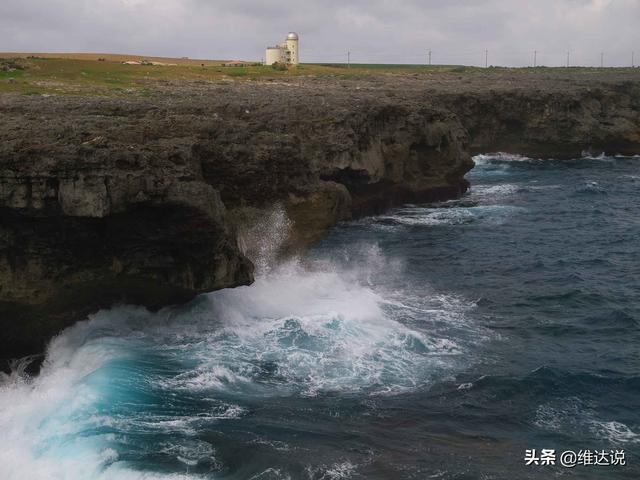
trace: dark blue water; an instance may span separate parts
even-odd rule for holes
[[[405,206],[387,214],[340,225],[306,258],[264,272],[254,286],[205,295],[186,307],[151,314],[133,306],[102,312],[63,333],[51,344],[43,372],[36,380],[14,375],[0,387],[0,479],[121,479],[189,478],[238,479],[527,479],[553,478],[636,479],[640,471],[640,158],[588,158],[561,162],[482,156],[469,176],[473,188],[463,199],[432,205]],[[627,466],[524,466],[525,449],[624,450]]]

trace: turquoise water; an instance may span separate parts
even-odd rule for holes
[[[341,224],[305,258],[264,269],[255,285],[203,295],[187,306],[152,314],[139,307],[124,306],[101,312],[64,332],[51,343],[41,375],[33,380],[16,373],[3,379],[0,388],[0,479],[157,479],[174,478],[250,479],[547,478],[640,478],[640,240],[640,158],[606,157],[561,161],[542,161],[503,155],[477,157],[477,167],[468,175],[473,189],[462,199],[431,205],[408,205],[381,216]],[[566,450],[625,449],[628,466],[609,467],[524,466],[525,448]]]

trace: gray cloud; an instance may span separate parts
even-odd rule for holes
[[[302,60],[309,62],[345,62],[347,49],[351,51],[353,62],[400,63],[425,63],[427,49],[432,49],[434,63],[484,64],[484,50],[489,50],[489,63],[499,65],[527,65],[532,62],[533,50],[538,50],[539,64],[560,65],[566,61],[566,52],[570,49],[572,64],[597,65],[604,50],[606,65],[629,65],[634,48],[640,62],[640,45],[637,24],[640,19],[640,0],[438,0],[301,0],[295,1],[219,0],[3,0],[0,4],[0,51],[84,51],[226,59],[230,58],[261,59],[266,45],[281,41],[290,29],[300,32]]]

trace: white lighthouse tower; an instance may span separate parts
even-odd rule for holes
[[[266,65],[271,65],[275,63],[291,65],[295,65],[299,64],[299,39],[298,34],[294,32],[290,32],[287,36],[286,41],[273,47],[267,47],[266,51],[265,62]]]
[[[289,59],[289,63],[293,65],[299,64],[299,38],[296,32],[290,32],[287,37],[286,44],[288,52]]]

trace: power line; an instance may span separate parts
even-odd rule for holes
[[[635,49],[626,52],[619,50],[601,50],[598,57],[594,58],[595,52],[567,49],[562,54],[557,50],[499,50],[492,50],[492,65],[510,65],[516,67],[534,67],[555,65],[551,56],[564,55],[557,66],[566,67],[576,67],[590,65],[597,68],[607,68],[619,66],[637,67],[635,59]],[[359,61],[353,65],[376,63],[423,65],[434,66],[434,50],[430,48],[408,52],[399,57],[395,54],[384,50],[378,51],[368,48],[355,51]],[[457,51],[438,50],[438,65],[474,65],[489,68],[488,47],[483,50],[471,48],[467,52]],[[347,63],[346,67],[351,67],[351,57],[354,52],[350,49],[342,54],[338,51],[331,52],[321,51],[314,52],[314,62],[334,62],[344,54],[342,63]],[[627,55],[627,62],[623,60]]]

